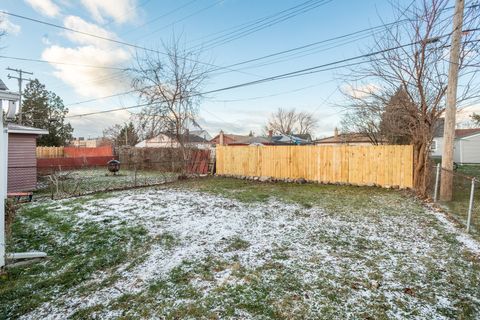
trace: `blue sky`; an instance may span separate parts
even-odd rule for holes
[[[170,40],[173,34],[181,34],[186,47],[193,47],[219,36],[221,31],[285,10],[305,2],[300,0],[222,0],[51,0],[3,0],[0,9],[10,12],[154,49],[161,49],[161,42]],[[214,136],[220,129],[234,133],[247,133],[252,130],[259,135],[270,113],[280,107],[314,112],[320,123],[315,135],[319,137],[331,134],[341,119],[343,98],[338,89],[342,84],[342,71],[337,70],[256,85],[210,95],[201,102],[199,116],[201,125]],[[332,0],[314,9],[231,42],[203,50],[201,54],[202,61],[224,66],[367,28],[392,21],[392,11],[388,0],[364,0],[360,1]],[[134,49],[9,16],[3,18],[3,26],[10,33],[2,39],[0,55],[65,62],[75,64],[117,67],[132,66]],[[114,70],[0,59],[0,78],[6,82],[10,89],[17,89],[16,81],[7,79],[6,67],[20,68],[34,72],[34,76],[62,97],[72,114],[88,112],[138,104],[137,97],[128,95],[76,105],[70,104],[129,90],[129,79],[124,73]],[[256,63],[239,66],[240,72],[230,71],[212,75],[204,85],[206,91],[325,63],[357,55],[366,50],[373,39],[368,37],[345,45],[335,46],[327,50],[323,47],[298,57],[289,57],[274,64],[260,66]],[[131,115],[126,111],[70,119],[77,136],[99,136],[104,128],[116,123],[123,123]],[[261,62],[273,62],[272,58]],[[398,1],[404,5],[409,1]]]

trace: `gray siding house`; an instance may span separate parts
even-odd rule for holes
[[[480,164],[480,128],[475,128],[471,129],[459,129],[455,130],[454,157],[454,162],[461,164]],[[443,124],[437,132],[432,142],[431,149],[431,153],[432,157],[441,157],[443,150]]]
[[[15,124],[8,124],[8,181],[7,192],[21,192],[32,191],[36,189],[37,179],[36,143],[36,140],[39,135],[48,134],[48,131],[41,129],[23,126]]]

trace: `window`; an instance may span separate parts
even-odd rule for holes
[[[432,151],[436,151],[437,149],[437,141],[435,140],[433,140],[431,144],[430,149]]]

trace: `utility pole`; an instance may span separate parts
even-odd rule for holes
[[[448,201],[452,200],[453,192],[453,162],[454,146],[456,119],[456,112],[457,88],[459,68],[461,40],[463,23],[464,5],[464,0],[456,0],[453,22],[453,28],[450,53],[448,85],[446,95],[447,96],[444,126],[444,146],[442,156],[442,169],[440,191],[440,200],[444,201]]]
[[[19,94],[20,94],[19,107],[18,113],[19,119],[19,124],[22,124],[22,82],[25,81],[29,81],[27,82],[33,81],[33,80],[29,78],[27,79],[22,76],[25,74],[29,75],[33,75],[33,73],[32,72],[28,72],[21,69],[15,69],[9,67],[5,69],[11,71],[18,73],[18,76],[13,76],[9,74],[8,73],[8,78],[11,79],[16,79],[18,80]]]

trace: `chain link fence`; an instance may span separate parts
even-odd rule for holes
[[[454,171],[442,169],[438,163],[431,171],[430,188],[431,199],[449,212],[460,223],[464,226],[466,231],[480,237],[480,166],[457,166]],[[452,180],[453,187],[451,200],[445,201],[440,194],[440,186],[442,182],[442,178]]]
[[[189,160],[185,161],[178,159],[178,160],[138,162],[134,162],[120,163],[120,170],[115,173],[109,171],[107,165],[99,166],[93,166],[77,169],[64,169],[60,167],[53,167],[48,170],[44,170],[42,175],[39,176],[36,194],[36,198],[47,197],[53,199],[58,199],[109,191],[130,189],[141,187],[155,186],[175,181],[183,177],[196,174],[196,172],[192,172],[191,168],[197,168],[195,160]]]

